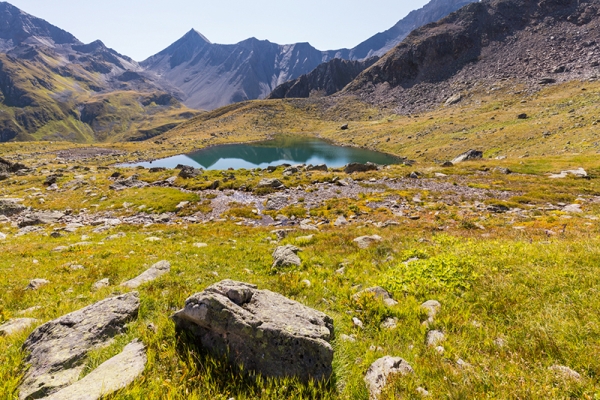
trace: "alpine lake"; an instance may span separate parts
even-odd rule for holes
[[[185,165],[208,170],[246,169],[265,168],[271,165],[289,164],[294,165],[299,164],[314,165],[325,164],[329,167],[337,168],[352,163],[363,163],[370,162],[381,165],[397,164],[402,161],[399,157],[371,150],[359,148],[338,146],[318,138],[283,135],[278,135],[274,139],[258,142],[239,144],[229,144],[213,146],[194,152],[151,161],[123,164],[119,166],[130,167],[136,167],[141,166],[147,168],[159,167],[174,168],[178,165]]]

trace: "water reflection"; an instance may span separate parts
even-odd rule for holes
[[[186,155],[181,155],[154,161],[132,164],[124,164],[124,166],[164,167],[173,168],[178,164],[188,165],[211,170],[240,169],[265,168],[270,165],[291,164],[326,164],[331,167],[339,167],[352,162],[364,163],[369,161],[378,164],[394,164],[399,162],[398,158],[391,155],[364,149],[336,146],[319,139],[294,136],[279,136],[274,139],[263,142],[244,144],[221,145],[208,148]]]

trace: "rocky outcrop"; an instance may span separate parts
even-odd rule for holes
[[[330,343],[333,337],[333,320],[327,315],[267,290],[258,290],[255,285],[225,280],[209,287],[204,291],[188,298],[184,308],[172,317],[178,330],[188,332],[200,346],[213,353],[222,356],[226,355],[234,365],[243,365],[245,371],[255,371],[270,377],[297,377],[303,381],[328,379],[332,373],[333,348]]]
[[[86,355],[91,349],[105,345],[116,335],[123,331],[126,323],[137,316],[140,302],[136,292],[107,299],[44,324],[37,328],[28,338],[23,346],[23,350],[28,354],[25,360],[29,367],[20,387],[19,399],[34,398],[40,398],[53,393],[77,381],[84,367],[83,363]]]
[[[143,373],[147,360],[145,346],[140,342],[136,340],[125,347],[122,352],[102,364],[89,374],[75,383],[45,398],[45,400],[96,400],[110,394],[127,386]]]

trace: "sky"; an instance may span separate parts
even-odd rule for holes
[[[281,44],[308,42],[321,51],[353,47],[377,33],[388,29],[414,9],[422,8],[429,0],[216,0],[7,0],[12,4],[28,13],[41,18],[69,32],[85,43],[100,39],[109,47],[138,61],[143,60],[167,47],[193,28],[200,32],[213,43],[230,44],[252,37]]]

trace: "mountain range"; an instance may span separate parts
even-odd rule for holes
[[[233,45],[214,44],[195,30],[191,30],[182,38],[166,49],[140,63],[144,68],[155,73],[166,82],[182,90],[184,94],[184,104],[193,108],[210,110],[233,103],[248,100],[266,98],[277,86],[311,72],[321,64],[335,59],[360,60],[382,55],[405,38],[414,29],[443,17],[475,0],[433,0],[421,9],[413,11],[390,29],[364,41],[354,48],[323,51],[318,50],[307,43],[281,45],[262,40],[251,38]],[[338,61],[334,61],[330,69],[340,65]],[[357,64],[345,64],[342,68],[351,65],[356,69]]]
[[[435,20],[463,6],[468,0],[433,0],[428,5],[411,13],[391,29],[379,34],[351,49],[319,51],[307,43],[281,45],[252,38],[233,45],[214,44],[194,29],[164,50],[140,63],[107,47],[100,40],[85,45],[71,34],[41,19],[28,14],[6,2],[0,2],[0,141],[19,140],[68,140],[78,142],[92,142],[110,140],[143,140],[165,131],[196,114],[202,109],[208,110],[239,101],[265,98],[279,85],[308,73],[329,60],[334,64],[320,67],[322,84],[328,86],[326,94],[340,90],[372,61],[361,61],[373,55],[382,54],[390,47],[399,42],[415,27]],[[329,77],[331,71],[336,71],[343,79]],[[349,74],[339,73],[340,69],[351,70]]]

